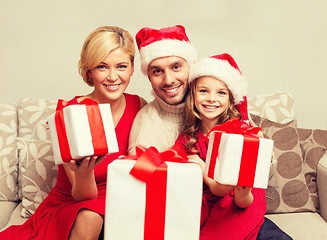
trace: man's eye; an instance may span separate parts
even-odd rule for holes
[[[157,75],[161,73],[161,70],[160,69],[156,69],[151,72],[156,75]]]
[[[175,65],[173,68],[175,70],[177,70],[181,67],[179,65]]]

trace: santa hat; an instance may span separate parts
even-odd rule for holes
[[[190,70],[189,81],[190,84],[196,79],[202,76],[212,76],[217,78],[225,83],[232,94],[234,98],[234,102],[235,106],[242,116],[242,120],[249,120],[247,105],[247,100],[246,96],[247,92],[247,83],[236,63],[234,59],[228,54],[224,53],[200,60],[192,66]]]
[[[170,56],[177,56],[182,58],[186,60],[189,65],[193,64],[197,59],[196,49],[192,46],[185,32],[185,28],[180,25],[175,25],[177,26],[162,28],[158,30],[146,27],[141,29],[136,35],[136,42],[140,53],[141,63],[141,67],[142,71],[146,76],[148,73],[148,65],[154,60],[158,58]]]

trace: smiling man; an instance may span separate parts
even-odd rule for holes
[[[185,97],[188,91],[188,78],[191,64],[195,63],[197,56],[196,50],[191,44],[186,34],[183,26],[178,25],[176,26],[159,29],[143,28],[136,34],[136,41],[140,52],[141,62],[141,67],[144,74],[147,75],[152,86],[155,99],[144,107],[137,115],[134,121],[130,135],[129,154],[135,154],[135,146],[140,145],[147,147],[151,146],[155,146],[159,151],[163,151],[172,146],[175,142],[183,127],[184,121]]]

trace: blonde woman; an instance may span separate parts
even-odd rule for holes
[[[110,103],[120,152],[102,157],[86,157],[77,163],[73,160],[66,164],[58,165],[58,177],[56,185],[31,217],[22,225],[12,226],[0,233],[0,239],[56,239],[60,240],[67,239],[97,239],[102,237],[102,232],[105,207],[105,197],[107,166],[120,155],[127,155],[129,132],[136,113],[145,105],[146,101],[138,96],[125,93],[127,87],[134,70],[134,62],[135,50],[133,38],[128,32],[118,27],[105,26],[97,29],[88,36],[83,46],[79,63],[79,70],[84,81],[94,90],[87,95],[75,97],[68,102],[77,104],[87,97],[100,103]]]

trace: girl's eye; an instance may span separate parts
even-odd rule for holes
[[[225,95],[228,94],[224,91],[219,91],[218,94],[221,95]]]
[[[198,92],[203,93],[207,93],[207,90],[203,89],[202,89]]]

